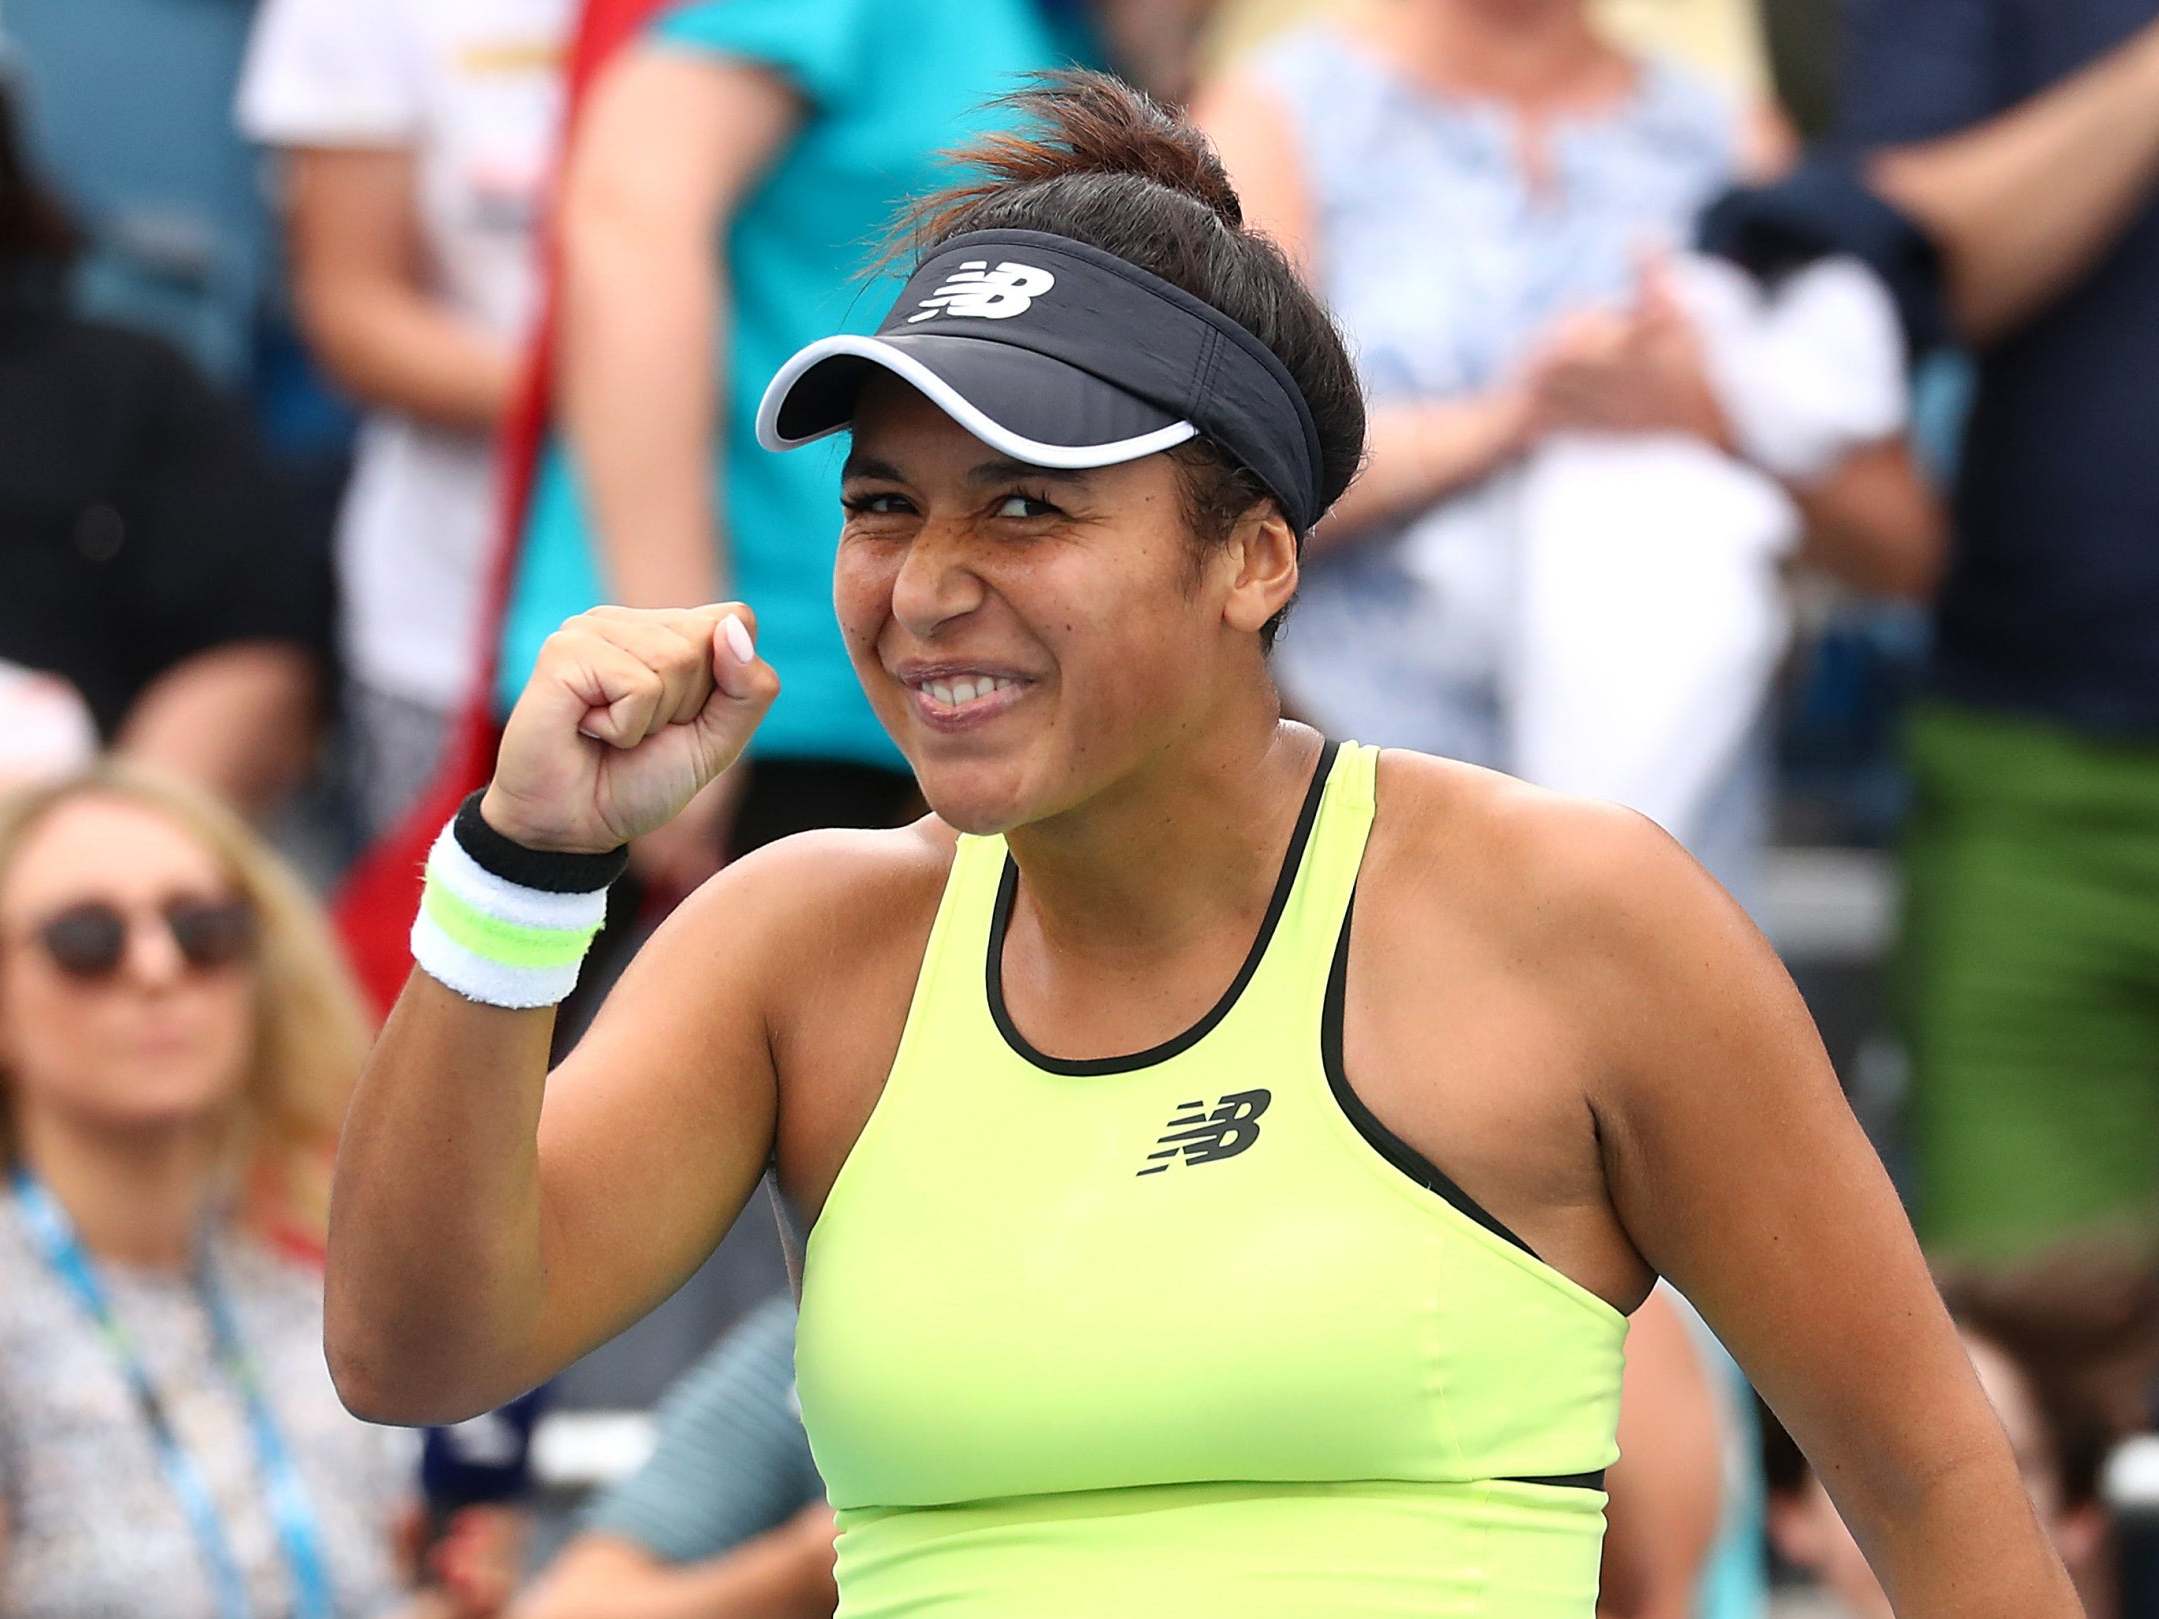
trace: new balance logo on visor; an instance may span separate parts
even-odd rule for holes
[[[1271,1092],[1260,1089],[1223,1096],[1210,1112],[1203,1100],[1180,1103],[1164,1134],[1157,1141],[1157,1150],[1148,1155],[1149,1166],[1136,1172],[1137,1176],[1159,1174],[1181,1157],[1187,1165],[1197,1165],[1238,1155],[1255,1143],[1260,1132],[1257,1121],[1270,1105]]]
[[[986,260],[965,261],[908,320],[911,325],[943,315],[1004,319],[1023,313],[1034,301],[1053,287],[1056,279],[1050,271],[1007,260],[990,269]]]

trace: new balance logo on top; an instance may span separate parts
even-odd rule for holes
[[[1270,1091],[1260,1089],[1224,1096],[1210,1112],[1202,1099],[1178,1104],[1178,1111],[1148,1157],[1149,1165],[1135,1173],[1140,1177],[1166,1171],[1180,1156],[1187,1165],[1197,1165],[1234,1156],[1251,1147],[1261,1133],[1257,1121],[1271,1103]]]
[[[1004,319],[1019,315],[1056,283],[1052,272],[1007,260],[990,269],[986,261],[965,261],[909,319],[911,325],[943,315]]]

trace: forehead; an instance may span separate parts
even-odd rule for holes
[[[68,801],[51,810],[32,827],[0,879],[0,915],[14,918],[87,898],[102,898],[125,904],[162,898],[177,890],[216,890],[229,881],[217,857],[184,827],[159,810],[118,797],[88,796]]]

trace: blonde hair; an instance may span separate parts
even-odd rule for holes
[[[158,813],[191,836],[218,860],[237,893],[251,903],[256,920],[254,1029],[249,1066],[227,1158],[236,1221],[267,1240],[319,1250],[327,1218],[329,1173],[339,1124],[366,1053],[371,1029],[361,998],[321,907],[295,872],[234,812],[193,788],[133,766],[104,762],[69,777],[0,796],[0,885],[35,828],[68,804],[91,799],[118,799]],[[11,1162],[15,1151],[4,1070],[0,1070],[0,1162]]]

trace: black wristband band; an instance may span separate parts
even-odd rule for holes
[[[627,844],[607,853],[575,853],[532,849],[509,838],[487,823],[480,811],[484,789],[466,796],[453,822],[455,839],[469,857],[486,872],[505,881],[547,893],[584,894],[605,890],[624,873],[628,863]]]

